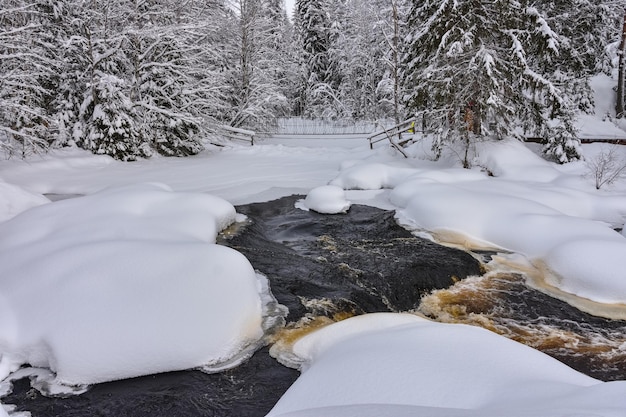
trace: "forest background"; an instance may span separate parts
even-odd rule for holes
[[[330,120],[398,122],[415,116],[420,130],[434,136],[433,146],[437,151],[451,143],[470,143],[507,137],[540,138],[546,155],[561,163],[582,157],[574,121],[578,113],[595,111],[589,79],[602,72],[616,77],[616,112],[601,117],[617,119],[624,116],[624,53],[626,37],[626,13],[620,0],[493,0],[298,0],[290,17],[282,0],[0,0],[0,148],[6,155],[23,157],[52,148],[72,145],[127,161],[154,155],[182,156],[200,153],[207,139],[220,135],[220,125],[272,132],[281,117]]]

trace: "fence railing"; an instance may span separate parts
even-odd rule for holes
[[[379,131],[372,134],[367,138],[371,149],[373,149],[374,144],[386,140],[390,142],[392,146],[400,152],[406,157],[407,156],[402,149],[402,145],[404,145],[409,138],[403,141],[402,137],[402,133],[415,133],[415,126],[416,118],[413,117],[402,122],[394,126]]]
[[[254,141],[256,134],[256,132],[249,130],[240,128],[236,128],[231,126],[225,125],[220,126],[224,131],[223,135],[228,138],[234,140],[239,140],[248,142],[252,145],[254,145]]]
[[[274,134],[313,135],[332,135],[361,134],[365,135],[373,133],[381,124],[384,126],[394,123],[387,120],[373,121],[357,121],[350,119],[327,120],[323,119],[310,119],[299,117],[292,117],[288,118],[281,118],[277,119]]]

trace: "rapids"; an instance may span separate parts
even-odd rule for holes
[[[325,215],[300,210],[294,207],[299,195],[268,202],[238,206],[237,211],[247,216],[248,220],[225,231],[218,241],[243,253],[257,270],[267,276],[274,298],[289,309],[286,328],[273,335],[275,344],[290,343],[311,330],[353,315],[386,311],[413,311],[439,321],[458,322],[481,326],[534,347],[594,377],[605,380],[626,379],[626,322],[593,317],[528,286],[522,274],[490,271],[485,266],[492,253],[472,253],[440,245],[415,236],[397,224],[394,213],[370,207],[354,205],[347,214]],[[250,360],[234,369],[211,375],[194,370],[162,374],[96,385],[84,394],[67,398],[48,398],[33,390],[27,380],[15,381],[12,392],[2,399],[3,404],[15,404],[18,410],[30,411],[33,417],[71,416],[168,416],[264,416],[298,376],[298,372],[281,365],[270,356],[268,346],[255,353]]]

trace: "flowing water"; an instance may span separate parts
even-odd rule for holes
[[[278,365],[274,359],[270,357],[267,348],[262,348],[250,360],[236,368],[216,374],[208,374],[198,371],[173,372],[95,385],[90,390],[83,394],[66,398],[54,398],[44,397],[31,387],[26,379],[14,383],[13,393],[2,399],[2,403],[18,405],[18,410],[29,410],[33,417],[214,417],[236,416],[247,417],[263,416],[269,411],[280,397],[299,375],[297,371]]]
[[[517,273],[492,272],[479,277],[472,277],[456,284],[449,289],[439,290],[423,298],[418,310],[428,317],[443,322],[468,324],[483,327],[544,352],[578,370],[591,376],[605,381],[626,379],[626,322],[599,317],[588,314],[528,286],[524,275]]]
[[[276,343],[290,343],[313,329],[353,315],[381,311],[415,311],[439,321],[471,324],[484,327],[539,349],[583,372],[603,380],[626,379],[626,322],[595,317],[529,287],[523,274],[490,268],[476,259],[489,260],[491,253],[471,254],[416,237],[396,223],[392,212],[356,205],[345,215],[323,215],[297,209],[293,206],[299,197],[293,196],[270,202],[237,207],[249,220],[222,234],[220,243],[234,248],[245,254],[256,269],[267,276],[276,300],[289,308],[288,326],[275,336]],[[6,404],[16,404],[19,410],[29,410],[34,417],[63,416],[169,416],[264,416],[299,374],[295,371],[284,367],[270,357],[267,347],[258,351],[249,361],[234,369],[211,375],[196,371],[175,372],[96,385],[84,394],[68,398],[46,398],[35,391],[26,380],[16,382],[12,393],[1,400]]]

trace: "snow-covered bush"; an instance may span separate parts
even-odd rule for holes
[[[582,151],[580,145],[580,141],[576,136],[574,130],[570,128],[561,126],[558,126],[549,130],[549,135],[546,139],[546,143],[544,144],[543,151],[546,156],[561,164],[577,160],[582,159]]]
[[[605,185],[609,185],[613,183],[621,177],[626,175],[626,158],[620,156],[617,150],[617,145],[613,145],[609,147],[603,147],[599,153],[592,157],[586,160],[586,164],[588,171],[588,175],[594,179],[596,189],[599,189]]]

